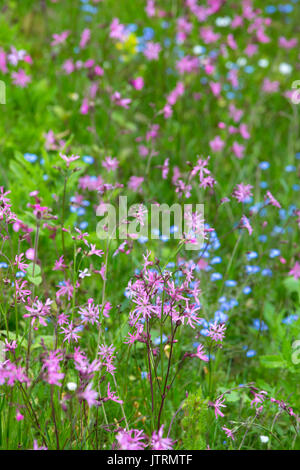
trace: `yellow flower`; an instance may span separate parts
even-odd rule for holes
[[[136,48],[138,41],[137,37],[134,33],[130,33],[124,42],[117,42],[116,44],[116,48],[121,51],[122,51],[126,54],[130,55],[134,55],[136,52]]]

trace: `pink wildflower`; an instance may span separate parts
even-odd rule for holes
[[[300,279],[300,263],[297,261],[294,266],[289,272],[289,275],[293,276],[296,279]]]
[[[225,432],[226,436],[230,438],[234,441],[235,439],[233,431],[229,429],[225,426],[222,427],[222,428]]]
[[[280,203],[276,200],[270,191],[267,191],[267,192],[264,199],[269,204],[280,209],[281,207]]]
[[[146,444],[142,441],[144,441],[146,437],[142,431],[136,429],[132,429],[128,431],[124,430],[119,431],[116,437],[118,444],[118,449],[123,450],[143,450],[146,446]]]
[[[151,449],[156,450],[169,450],[173,449],[174,442],[169,438],[168,437],[164,438],[163,437],[163,433],[164,425],[162,425],[158,431],[153,431],[151,441]]]
[[[197,357],[205,362],[207,362],[209,361],[209,357],[205,354],[204,353],[204,348],[202,344],[199,344],[197,348],[197,353],[191,355],[191,357]]]
[[[212,402],[208,404],[213,407],[215,411],[215,416],[217,420],[218,418],[218,416],[224,417],[224,415],[221,411],[222,406],[223,407],[225,407],[227,406],[223,404],[225,400],[226,399],[222,396],[218,398],[217,399],[215,403]]]
[[[51,45],[52,47],[57,45],[60,44],[64,43],[68,37],[70,33],[69,31],[64,31],[61,33],[55,33],[52,35],[53,41],[52,39]]]
[[[72,155],[69,157],[67,157],[67,156],[60,153],[59,156],[60,154],[60,156],[66,163],[67,168],[69,168],[71,162],[78,160],[80,157],[81,156],[76,156]]]
[[[146,42],[146,46],[143,52],[145,56],[148,60],[158,60],[159,56],[159,54],[161,51],[161,46],[159,43],[155,43],[151,41]]]
[[[210,325],[208,336],[209,336],[216,342],[220,341],[221,342],[222,342],[225,336],[226,325],[224,324],[218,324],[216,321],[215,323]]]
[[[31,82],[31,77],[27,75],[23,69],[20,69],[16,72],[12,72],[12,77],[14,85],[19,86],[23,88],[27,86],[27,84]]]
[[[241,184],[237,184],[233,191],[232,196],[238,200],[238,202],[246,202],[252,195],[251,188],[252,190],[253,186],[249,184],[239,183]]]

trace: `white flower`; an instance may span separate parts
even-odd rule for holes
[[[237,63],[237,65],[242,67],[246,65],[247,63],[247,59],[243,57],[239,57],[241,58],[238,58]]]
[[[284,62],[279,65],[279,72],[283,74],[284,75],[289,75],[292,71],[292,66],[290,64],[286,63],[285,64]]]
[[[229,26],[231,22],[231,18],[228,16],[224,17],[218,17],[215,22],[216,25],[220,27],[225,27]]]
[[[267,443],[269,441],[269,437],[267,436],[262,435],[261,434],[260,439],[262,443]]]
[[[258,65],[262,68],[264,68],[268,67],[269,63],[269,60],[267,59],[263,59],[265,58],[261,59],[258,61]]]
[[[195,45],[197,46],[194,46],[193,50],[194,54],[199,55],[205,52],[205,48],[204,47],[200,45]]]
[[[67,385],[68,390],[71,391],[75,391],[77,388],[77,384],[73,382],[68,382]]]
[[[83,270],[84,271],[79,270],[80,273],[79,276],[82,280],[84,277],[88,277],[91,276],[91,275],[88,270],[87,268]]]

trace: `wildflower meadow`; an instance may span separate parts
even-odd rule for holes
[[[300,62],[300,0],[0,0],[0,450],[93,450],[115,452],[115,458],[130,450],[167,451],[300,450]]]

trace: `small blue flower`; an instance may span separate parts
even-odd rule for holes
[[[256,355],[256,351],[254,350],[249,350],[246,352],[246,356],[249,358],[254,357]]]
[[[211,274],[211,278],[210,278],[212,282],[219,280],[221,280],[223,276],[221,275],[223,274],[219,273],[216,272]]]
[[[80,325],[73,330],[77,332],[83,331],[84,327],[84,325]]]
[[[213,257],[210,262],[210,264],[215,265],[213,264],[218,264],[222,262],[222,258],[218,256],[214,257]]]
[[[169,268],[174,268],[176,266],[174,262],[169,262],[166,267]],[[181,273],[177,272],[176,275],[177,273],[177,275]]]
[[[213,242],[212,247],[215,251],[216,250],[219,249],[221,245],[218,239],[217,239]]]
[[[292,172],[296,171],[296,167],[293,165],[289,165],[285,167],[285,171],[288,172]]]
[[[209,56],[214,58],[218,56],[218,51],[216,50],[212,50],[209,52]]]
[[[282,323],[289,325],[293,323],[293,322],[298,320],[299,316],[295,314],[292,314],[288,316],[282,320]]]
[[[263,277],[264,275],[265,277],[267,276],[271,277],[272,276],[272,272],[271,269],[265,268],[267,269],[263,269],[261,273]]]
[[[246,265],[245,268],[247,274],[256,274],[260,271],[260,267],[258,266],[256,266]]]
[[[210,329],[201,329],[200,332],[201,335],[204,336],[208,336],[209,330]]]
[[[138,43],[136,47],[137,52],[143,52],[145,48],[145,44],[143,40],[141,39],[143,38],[138,38]]]
[[[290,205],[288,210],[288,214],[290,215],[294,215],[294,213],[297,208],[295,205]]]
[[[231,91],[232,92],[227,92],[227,94],[226,95],[229,100],[231,100],[235,98],[235,93]]]
[[[286,210],[284,209],[280,209],[279,212],[280,219],[282,220],[286,219],[287,215]]]
[[[38,160],[38,156],[34,154],[29,153],[25,153],[24,156],[25,160],[29,162],[30,163],[34,163]]]
[[[253,322],[252,327],[257,330],[260,331],[267,331],[268,329],[268,327],[262,319],[260,322],[260,319],[254,319]]]
[[[226,323],[228,320],[228,314],[227,316],[224,312],[220,311],[216,311],[214,317],[214,321],[221,323]]]
[[[229,307],[232,308],[236,307],[237,305],[238,307],[238,301],[235,299],[230,299],[229,303]]]
[[[282,227],[278,226],[274,226],[272,233],[272,236],[274,236],[278,234],[282,234],[285,233],[285,229]]]
[[[130,24],[126,27],[127,31],[132,32],[133,32],[137,31],[138,27],[136,24]]]
[[[258,257],[258,253],[253,251],[252,252],[248,252],[247,254],[247,258],[249,261]]]
[[[274,258],[280,255],[280,250],[278,249],[271,249],[269,255],[270,258]]]
[[[81,207],[79,207],[77,213],[78,213],[78,217],[79,216],[85,215],[86,211],[85,208]]]
[[[83,161],[88,164],[93,164],[94,162],[94,158],[92,156],[86,155],[82,157]]]
[[[285,13],[291,13],[293,10],[293,6],[291,4],[287,4],[285,5],[279,5],[278,8],[279,11]]]
[[[143,36],[144,40],[148,41],[152,39],[153,39],[154,35],[154,31],[153,29],[149,27],[145,27],[143,30]]]
[[[26,275],[24,272],[20,271],[19,270],[16,274],[16,278],[24,278]]]
[[[161,343],[161,338],[159,337],[155,339],[154,340],[154,344],[156,345],[160,345]],[[162,344],[164,344],[167,340],[168,339],[166,335],[163,334],[162,339]]]
[[[265,11],[267,14],[271,14],[275,13],[277,9],[276,8],[275,6],[271,5],[265,7]]]
[[[90,5],[85,4],[87,5],[83,5],[81,8],[82,11],[93,14],[96,14],[98,10],[97,7],[94,7]],[[87,16],[86,19],[88,18]]]
[[[251,196],[247,197],[246,197],[243,202],[245,203],[243,204],[251,204],[253,201],[253,197],[249,197]]]
[[[230,308],[230,303],[228,302],[223,302],[221,305],[221,309],[225,311],[229,311],[231,307]]]
[[[259,164],[259,168],[263,170],[267,170],[270,166],[270,163],[268,161],[264,161]]]
[[[246,295],[250,294],[252,291],[251,287],[249,286],[245,286],[243,290],[243,293]]]
[[[237,284],[238,283],[234,280],[226,280],[225,283],[226,286],[231,287],[235,287]]]
[[[250,65],[249,65],[244,68],[246,69],[244,69],[247,74],[250,74],[254,72],[254,67]]]

